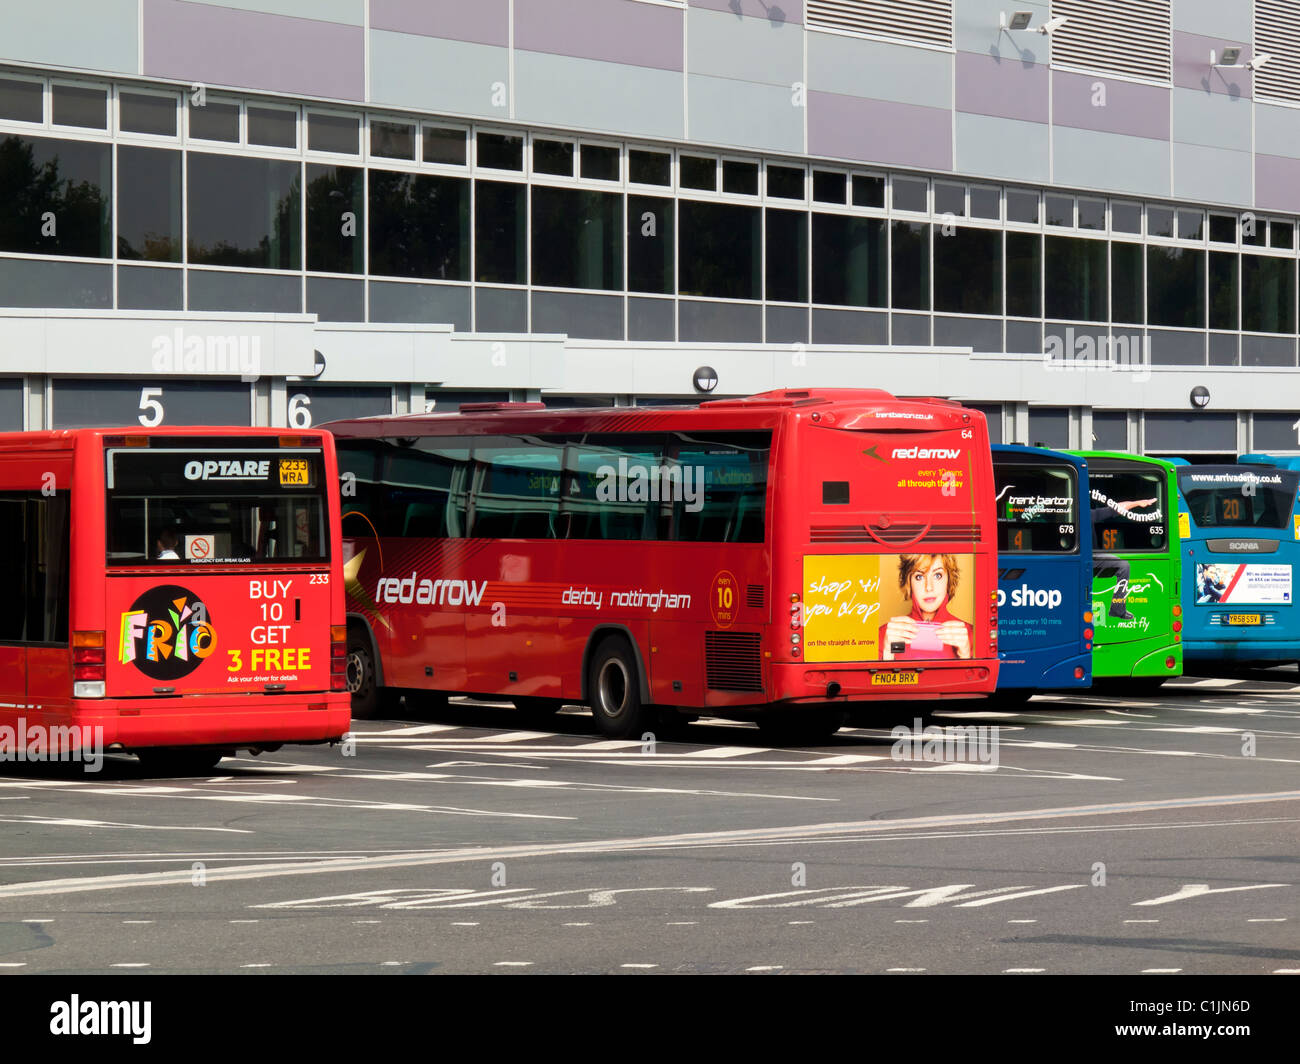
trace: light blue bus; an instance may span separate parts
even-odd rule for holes
[[[1297,490],[1300,485],[1300,459],[1245,454],[1231,465],[1192,465],[1177,459],[1184,603],[1184,649],[1187,660],[1242,662],[1300,662],[1300,615],[1295,604],[1295,575],[1300,565],[1300,510],[1297,506]]]

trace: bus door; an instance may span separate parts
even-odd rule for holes
[[[105,628],[107,697],[141,697],[198,694],[271,694],[331,690],[331,599],[326,467],[321,446],[272,447],[273,438],[223,441],[221,446],[200,446],[193,437],[150,436],[147,446],[125,446],[125,438],[105,437],[107,567]]]
[[[1182,552],[1184,586],[1188,589],[1185,638],[1188,656],[1202,659],[1295,660],[1299,654],[1300,633],[1295,615],[1294,563],[1300,552],[1300,519],[1295,515],[1300,472],[1260,465],[1199,466],[1181,466],[1177,472],[1184,537]]]
[[[1080,460],[1046,451],[999,447],[993,449],[999,556],[998,614],[999,688],[1046,688],[1085,687],[1091,684],[1092,584],[1092,548],[1088,509],[1079,507],[1088,490],[1087,472]]]

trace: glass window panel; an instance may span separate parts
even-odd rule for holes
[[[1209,252],[1209,328],[1236,331],[1239,327],[1238,305],[1239,301],[1238,270],[1239,256],[1235,253]]]
[[[477,137],[477,166],[502,170],[519,171],[523,169],[523,136],[483,132],[478,132]]]
[[[464,281],[470,280],[470,182],[465,178],[437,175],[421,175],[373,169],[369,171],[369,216],[370,272],[377,275],[445,280]]]
[[[1267,242],[1268,220],[1256,217],[1253,213],[1247,212],[1243,217],[1240,232],[1242,245],[1265,246]]]
[[[0,211],[0,251],[10,252],[95,257],[111,256],[112,149],[110,144],[13,135],[0,137],[0,201],[6,208]],[[51,213],[56,221],[52,229],[46,224]]]
[[[1235,244],[1237,240],[1237,218],[1231,215],[1211,214],[1209,220],[1209,238],[1211,242]]]
[[[1242,285],[1242,327],[1244,331],[1282,333],[1294,333],[1296,324],[1295,305],[1295,260],[1290,258],[1241,255]]]
[[[286,269],[301,269],[300,208],[300,163],[287,161],[192,152],[188,156],[188,259],[194,264]]]
[[[175,136],[177,131],[177,99],[173,96],[160,96],[120,91],[119,96],[119,123],[121,131],[169,136]]]
[[[757,207],[683,201],[679,205],[679,256],[680,292],[685,295],[755,300],[760,298],[761,234],[761,213]]]
[[[764,538],[764,515],[768,460],[771,441],[771,433],[734,433],[720,432],[703,438],[672,432],[669,437],[669,461],[695,473],[704,488],[698,507],[686,504],[678,492],[676,501],[660,507],[673,510],[674,538],[681,542],[762,542]]]
[[[526,186],[520,184],[478,181],[475,188],[475,246],[476,280],[483,282],[526,284]]]
[[[1050,226],[1074,227],[1074,197],[1049,194],[1045,195],[1046,224]]]
[[[1108,317],[1108,249],[1106,241],[1057,236],[1048,236],[1045,245],[1045,296],[1046,316],[1055,319],[1090,321],[1105,321]]]
[[[1080,197],[1077,202],[1078,218],[1078,227],[1082,229],[1102,230],[1106,229],[1106,204],[1105,200]]]
[[[894,176],[892,180],[893,194],[893,206],[895,210],[903,210],[925,213],[928,209],[928,189],[927,182],[923,180]]]
[[[1174,209],[1152,205],[1147,207],[1147,232],[1149,236],[1170,237],[1174,236]]]
[[[549,140],[535,139],[533,143],[533,172],[561,176],[573,176],[575,147],[574,143]]]
[[[314,272],[361,273],[364,268],[364,211],[365,205],[364,172],[361,168],[308,163],[306,168],[307,188],[306,217],[307,269]]]
[[[124,259],[181,262],[181,152],[173,150],[119,145],[118,150],[118,257]]]
[[[52,122],[59,125],[99,129],[107,129],[107,89],[54,84],[52,88]]]
[[[1008,188],[1006,192],[1007,206],[1007,221],[1027,224],[1038,224],[1039,220],[1040,197],[1038,192],[1021,189]]]
[[[415,160],[415,124],[371,119],[370,124],[370,154],[374,157]]]
[[[1140,234],[1142,230],[1142,208],[1140,204],[1111,201],[1111,227],[1113,232]]]
[[[1006,238],[1007,285],[1006,290],[1007,313],[1012,316],[1029,317],[1042,317],[1041,280],[1042,258],[1042,238],[1039,234],[1008,232]]]
[[[767,196],[790,199],[803,199],[805,195],[805,171],[801,168],[769,165],[767,167]]]
[[[619,157],[620,153],[618,147],[584,144],[581,148],[581,177],[590,180],[618,181],[620,177]]]
[[[891,226],[891,280],[892,306],[897,309],[930,310],[930,226],[922,223],[894,221]]]
[[[629,180],[634,183],[660,185],[671,185],[671,154],[633,149],[629,151]]]
[[[464,165],[467,161],[467,133],[461,129],[426,126],[422,130],[423,162],[447,165]]]
[[[1114,241],[1111,245],[1112,281],[1112,319],[1117,322],[1141,324],[1144,320],[1144,310],[1143,249],[1141,244]]]
[[[630,195],[628,199],[628,282],[630,291],[669,294],[674,291],[674,200],[664,198]]]
[[[805,303],[808,298],[808,215],[802,211],[780,210],[769,208],[766,212],[766,298],[770,301]]]
[[[999,189],[987,187],[971,186],[969,190],[970,206],[970,216],[974,218],[980,218],[996,220],[1000,218],[1001,194]]]
[[[820,304],[883,307],[887,305],[887,261],[885,220],[878,218],[861,218],[843,215],[813,214],[813,301]]]
[[[717,163],[715,159],[683,155],[680,158],[680,183],[682,187],[712,191],[717,191]]]
[[[950,214],[956,217],[964,217],[966,213],[965,206],[965,186],[940,182],[936,182],[934,188],[934,213],[939,214]]]
[[[1204,238],[1205,216],[1204,211],[1188,210],[1177,210],[1177,218],[1178,238],[1192,240],[1200,240]]]
[[[723,173],[723,192],[740,195],[758,195],[758,163],[752,163],[729,160],[724,160],[722,165]]]
[[[1150,325],[1197,328],[1204,328],[1206,323],[1205,288],[1205,251],[1189,248],[1147,247],[1148,321]]]
[[[1002,232],[996,230],[957,226],[947,233],[942,227],[936,230],[934,240],[934,295],[936,311],[969,314],[1002,315]]]
[[[542,286],[610,290],[623,288],[622,195],[581,189],[562,189],[534,186],[532,190],[532,284]]]
[[[276,147],[297,148],[297,111],[258,107],[249,105],[247,109],[248,133],[248,143]]]
[[[885,182],[883,176],[867,175],[853,175],[852,182],[852,201],[855,206],[878,208],[884,208]]]
[[[189,135],[193,138],[236,143],[240,140],[240,108],[238,104],[209,101],[201,107],[192,104],[188,107],[189,123]]]
[[[1284,249],[1291,249],[1294,245],[1294,224],[1290,222],[1285,222],[1274,220],[1270,226],[1270,247]]]
[[[534,439],[504,437],[498,440],[475,440],[471,461],[481,473],[474,492],[473,521],[469,534],[476,538],[558,538],[557,521],[559,516],[562,444]]]
[[[39,123],[43,121],[43,83],[0,78],[0,119]]]
[[[816,170],[813,173],[813,200],[820,202],[840,204],[845,204],[847,185],[847,174]]]

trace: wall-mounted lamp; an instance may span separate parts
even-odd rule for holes
[[[999,26],[1000,30],[1021,31],[1029,29],[1033,16],[1033,12],[1027,11],[1013,11],[1009,17],[1005,12],[1000,12],[999,19]],[[1041,25],[1037,27],[1037,32],[1049,36],[1068,22],[1067,18],[1062,16],[1050,17]]]
[[[1224,47],[1221,59],[1213,48],[1210,53],[1210,66],[1222,69],[1245,69],[1255,73],[1271,60],[1272,56],[1262,53],[1258,53],[1250,60],[1243,64],[1239,62],[1242,50],[1239,46]]]

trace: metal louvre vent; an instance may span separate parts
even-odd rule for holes
[[[1171,0],[1052,0],[1051,15],[1070,19],[1052,36],[1051,53],[1053,62],[1106,73],[1169,81],[1171,76]]]
[[[809,29],[830,29],[869,34],[950,48],[953,43],[953,0],[808,0],[806,7],[806,23]]]
[[[746,588],[746,607],[758,609],[763,608],[765,601],[765,588],[761,585],[749,584]]]
[[[1271,61],[1254,74],[1255,97],[1300,103],[1300,53],[1295,45],[1300,38],[1300,0],[1255,0],[1255,31],[1254,54],[1267,54]]]
[[[810,543],[829,543],[833,542],[907,544],[916,540],[916,544],[938,541],[960,541],[981,542],[981,526],[961,524],[935,524],[928,526],[911,523],[894,523],[888,527],[857,525],[810,526]]]
[[[706,631],[706,682],[709,690],[759,692],[763,691],[760,638],[759,633],[746,633]]]

